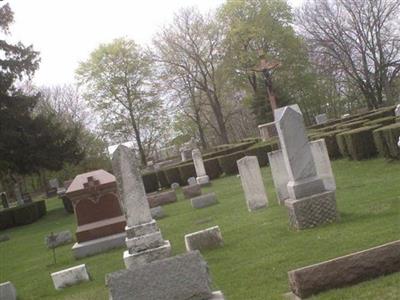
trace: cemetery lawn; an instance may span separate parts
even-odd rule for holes
[[[184,234],[216,225],[220,226],[225,243],[224,247],[202,253],[208,263],[213,281],[214,290],[222,290],[228,300],[249,300],[282,299],[282,295],[288,291],[287,271],[337,257],[399,239],[400,233],[400,163],[375,159],[361,162],[338,160],[333,162],[333,169],[337,183],[337,203],[341,218],[340,222],[298,232],[289,229],[286,209],[277,204],[269,167],[262,169],[265,184],[268,191],[269,208],[252,213],[247,211],[240,181],[236,176],[221,178],[212,182],[212,186],[202,191],[216,191],[219,204],[199,210],[192,209],[188,200],[184,200],[179,191],[179,202],[164,207],[168,217],[158,221],[164,237],[172,242],[173,254],[184,253]],[[68,229],[75,232],[75,216],[66,214],[59,199],[47,199],[48,215],[33,224],[0,232],[10,236],[11,240],[0,243],[0,282],[12,281],[16,287],[20,299],[108,299],[108,292],[104,284],[104,274],[123,268],[122,248],[76,261],[72,256],[70,244],[56,249],[57,263],[53,264],[52,252],[45,247],[44,238],[46,234]],[[311,299],[400,299],[400,272],[391,275],[359,284],[355,286],[319,294]],[[49,273],[82,263],[87,265],[93,281],[59,291],[55,291]]]

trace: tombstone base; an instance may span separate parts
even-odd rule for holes
[[[202,186],[210,185],[211,184],[209,178],[209,176],[207,175],[199,177],[197,177],[196,180],[199,185]]]
[[[77,259],[105,252],[111,249],[120,247],[125,245],[125,239],[126,235],[125,232],[105,237],[89,241],[79,243],[75,243],[72,248],[73,256]]]
[[[210,300],[225,300],[223,293],[220,291],[215,291],[217,292],[213,292],[211,298],[207,299]]]
[[[130,253],[134,253],[142,251],[147,249],[156,248],[162,246],[164,243],[160,230],[147,234],[131,238],[126,238],[125,242]]]
[[[302,229],[314,227],[326,223],[335,222],[338,218],[338,214],[336,208],[336,200],[334,191],[327,191],[325,192],[295,200],[293,199],[289,199],[285,201],[285,206],[287,207],[289,215],[289,222],[291,226],[297,229]]]
[[[304,180],[298,181],[290,181],[287,183],[287,187],[289,198],[294,199],[299,199],[324,192],[325,190],[323,180],[317,177],[311,177],[313,178],[308,178]]]
[[[159,247],[146,250],[139,252],[134,253],[130,253],[127,249],[123,254],[123,258],[126,268],[129,269],[136,267],[134,266],[145,264],[157,260],[169,257],[171,253],[171,246],[169,241],[165,240],[163,245]]]
[[[127,238],[133,238],[135,237],[153,233],[159,231],[158,225],[157,224],[155,220],[154,219],[149,222],[138,225],[132,226],[125,226],[125,230],[126,232]]]

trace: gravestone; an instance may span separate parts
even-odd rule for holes
[[[124,245],[125,235],[125,218],[122,213],[117,193],[117,189],[115,176],[103,170],[97,170],[76,176],[68,188],[65,196],[71,200],[74,208],[77,225],[77,229],[75,233],[77,241],[72,248],[75,258],[78,258],[103,252],[110,249]]]
[[[174,182],[174,183],[171,184],[171,189],[176,190],[180,187],[179,183]]]
[[[117,300],[135,299],[136,300],[157,300],[161,299],[170,300],[223,300],[224,298],[221,292],[212,293],[210,276],[209,276],[207,264],[197,250],[180,255],[152,262],[145,265],[139,266],[132,270],[123,270],[112,273],[106,275],[106,285],[108,286],[110,294],[110,299]]]
[[[187,181],[188,185],[196,185],[197,183],[196,178],[194,177],[189,177]]]
[[[245,157],[237,161],[238,168],[242,185],[244,192],[247,206],[249,211],[253,211],[267,206],[268,200],[265,189],[258,160],[256,156],[245,156]]]
[[[317,124],[323,124],[327,122],[328,120],[328,118],[326,114],[324,113],[322,114],[320,114],[315,116],[315,120]]]
[[[85,264],[82,264],[77,266],[62,270],[57,272],[51,273],[51,278],[52,278],[55,289],[59,290],[67,287],[81,283],[81,282],[90,281],[90,276],[88,272]]]
[[[73,242],[73,238],[72,234],[69,230],[65,230],[57,233],[53,233],[45,237],[45,243],[48,248],[51,249]]]
[[[14,192],[16,200],[18,205],[23,205],[24,203],[20,187],[21,186],[17,183],[15,183],[14,188]]]
[[[289,180],[287,186],[289,198],[285,202],[286,207],[288,208],[290,224],[296,228],[300,229],[317,226],[324,223],[336,221],[337,217],[335,191],[326,191],[323,181],[317,174],[317,170],[308,139],[302,115],[296,108],[290,107],[284,107],[275,111],[276,122],[284,163],[282,167],[286,168]]]
[[[123,257],[126,268],[132,268],[141,264],[145,264],[155,260],[164,258],[170,256],[171,247],[169,241],[164,240],[158,227],[156,222],[152,217],[141,174],[136,163],[136,159],[133,151],[125,146],[119,145],[113,155],[112,162],[113,170],[117,180],[117,184],[120,197],[121,205],[124,209],[124,213],[126,218],[126,244],[128,249],[124,252]]]
[[[289,180],[288,174],[286,168],[284,167],[284,163],[283,159],[282,150],[277,150],[268,153],[268,158],[271,169],[272,176],[278,201],[280,205],[284,205],[285,201],[289,198],[289,196],[287,188],[287,184]]]
[[[0,299],[3,300],[16,300],[17,298],[17,293],[15,288],[13,284],[9,281],[7,282],[0,283]]]
[[[191,199],[191,204],[193,208],[202,208],[217,204],[218,203],[216,197],[215,193],[209,193],[207,194],[195,197]]]
[[[395,116],[400,116],[400,105],[399,103],[396,107],[394,113],[395,111]]]
[[[331,289],[335,289],[351,285],[374,278],[400,271],[400,240],[399,240],[358,252],[353,253],[323,262],[294,270],[288,272],[289,282],[290,288],[295,295],[302,298],[306,298],[323,291]]]
[[[201,191],[201,187],[200,185],[196,183],[196,184],[186,186],[182,188],[182,193],[183,191],[184,196],[186,199],[190,199],[194,197],[200,196],[202,192]]]
[[[0,193],[1,201],[2,205],[4,209],[9,208],[9,205],[6,192],[2,192]]]
[[[160,206],[158,206],[150,209],[152,217],[156,220],[165,217],[165,214],[162,207]]]
[[[192,156],[196,172],[197,177],[196,180],[199,185],[208,185],[210,182],[209,177],[206,173],[204,163],[202,157],[202,155],[199,149],[194,149],[192,152]]]
[[[262,124],[258,126],[259,131],[262,141],[266,141],[272,138],[277,136],[277,132],[275,124],[275,122],[272,122],[268,123]]]
[[[215,226],[206,229],[185,235],[185,245],[187,251],[211,249],[217,248],[223,246],[223,240],[221,232],[219,226]]]
[[[177,197],[175,191],[173,190],[174,191],[169,191],[158,193],[152,193],[147,195],[148,202],[150,207],[151,208],[155,207],[172,203],[177,201]]]

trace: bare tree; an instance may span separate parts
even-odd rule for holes
[[[400,2],[396,0],[309,0],[297,13],[297,23],[301,32],[308,41],[313,56],[319,57],[319,61],[323,63],[326,59],[334,63],[329,66],[335,68],[341,73],[343,79],[357,86],[367,102],[369,108],[376,108],[382,105],[386,101],[390,103],[394,100],[395,92],[394,83],[400,72],[400,25],[399,21],[400,9]]]
[[[220,93],[221,86],[223,81],[219,72],[219,68],[223,59],[223,52],[221,48],[223,36],[221,27],[213,20],[212,16],[202,16],[195,8],[181,10],[175,17],[173,24],[165,28],[158,34],[154,40],[154,44],[155,50],[153,54],[154,60],[168,67],[169,65],[182,79],[190,81],[193,89],[202,92],[211,110],[216,123],[215,130],[223,143],[229,143],[229,140],[226,125],[227,120],[223,110],[223,105]]]

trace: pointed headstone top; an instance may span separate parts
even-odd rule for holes
[[[298,104],[294,104],[294,105],[287,106],[279,108],[274,110],[274,117],[275,121],[279,121],[281,118],[285,110],[290,108],[291,109],[295,110],[297,112],[302,115],[302,113]]]

